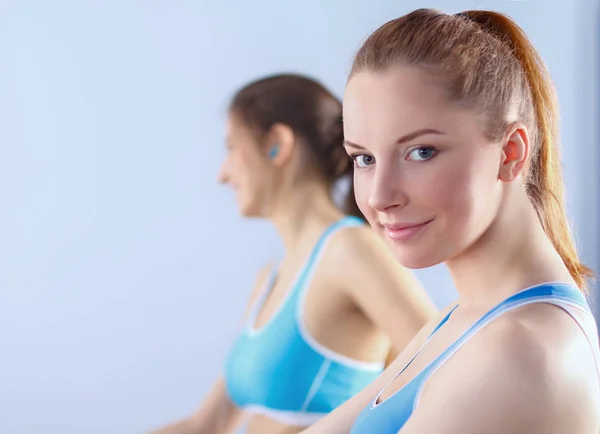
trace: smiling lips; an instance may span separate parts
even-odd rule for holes
[[[388,223],[382,224],[388,236],[392,241],[399,242],[403,242],[407,241],[425,229],[433,219],[432,219],[422,223]]]

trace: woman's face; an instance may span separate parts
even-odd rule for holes
[[[232,187],[235,193],[238,206],[241,214],[246,217],[264,217],[271,185],[270,168],[266,154],[261,152],[262,148],[249,128],[240,121],[235,116],[231,115],[228,120],[227,131],[227,156],[221,168],[219,175],[219,181]]]
[[[362,72],[352,76],[347,86],[344,98],[344,116],[345,149],[355,162],[354,180],[357,203],[373,228],[384,238],[401,264],[410,268],[424,268],[454,258],[473,245],[491,224],[497,214],[502,196],[502,188],[499,172],[503,156],[502,146],[492,143],[485,137],[483,117],[473,111],[449,102],[442,89],[416,68],[396,67],[382,72]]]

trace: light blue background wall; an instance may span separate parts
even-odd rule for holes
[[[192,411],[217,375],[237,326],[256,269],[281,251],[273,229],[265,223],[239,220],[232,194],[214,182],[223,155],[224,109],[233,90],[246,81],[266,73],[295,70],[317,76],[340,95],[352,53],[368,33],[387,20],[420,6],[438,6],[450,12],[479,7],[507,11],[528,31],[550,66],[562,102],[564,159],[570,193],[569,208],[585,259],[593,266],[599,266],[597,216],[598,118],[599,13],[597,1],[445,1],[429,2],[386,0],[370,1],[327,0],[275,1],[90,0],[86,1],[0,0],[0,417],[0,432],[15,434],[134,434]],[[418,273],[439,306],[449,303],[455,294],[444,268],[438,267]]]

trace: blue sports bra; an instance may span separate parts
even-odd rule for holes
[[[358,361],[339,354],[319,344],[307,331],[303,322],[303,307],[305,295],[319,258],[332,234],[345,227],[364,225],[363,221],[354,217],[345,217],[328,228],[320,238],[281,305],[265,325],[258,329],[254,328],[257,316],[272,288],[276,273],[272,273],[266,289],[258,299],[250,315],[245,328],[234,344],[226,363],[224,377],[229,396],[235,404],[253,413],[262,413],[280,422],[290,425],[307,426],[315,422],[364,388],[383,371],[383,363],[371,363]]]
[[[535,286],[522,291],[508,298],[484,315],[465,332],[459,339],[452,344],[412,379],[395,393],[382,402],[377,403],[382,393],[412,362],[433,336],[448,320],[456,307],[446,315],[427,340],[408,363],[362,412],[354,423],[351,434],[397,434],[409,419],[418,404],[420,394],[424,385],[431,375],[451,357],[476,333],[486,325],[506,312],[524,305],[534,303],[549,303],[560,307],[570,314],[583,330],[592,348],[597,366],[600,361],[600,357],[596,324],[586,299],[579,289],[571,285],[556,283]],[[574,311],[585,312],[585,320],[581,321],[578,316],[574,315]]]

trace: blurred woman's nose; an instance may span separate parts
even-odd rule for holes
[[[228,159],[226,159],[222,164],[220,168],[218,173],[217,180],[220,184],[227,184],[229,180],[228,163]]]

